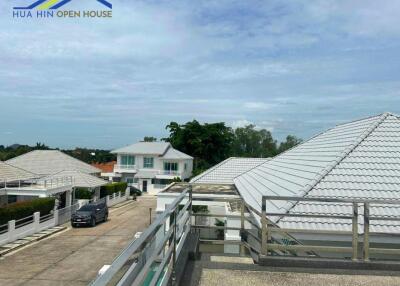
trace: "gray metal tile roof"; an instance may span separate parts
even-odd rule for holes
[[[37,175],[22,169],[21,169],[0,161],[0,184],[5,181],[10,182],[21,180],[26,180],[41,177]]]
[[[225,160],[218,164],[195,177],[191,181],[191,183],[206,184],[233,184],[233,179],[243,173],[263,163],[267,162],[271,158],[244,158],[232,157]]]
[[[340,125],[316,136],[304,143],[284,153],[238,177],[234,181],[240,193],[247,202],[257,209],[261,209],[261,195],[343,198],[376,199],[400,199],[400,118],[394,115],[386,113],[381,115]],[[275,201],[268,201],[267,206],[268,212],[315,213],[325,214],[342,213],[351,214],[350,206],[334,204],[302,202],[297,204]],[[351,221],[286,217],[279,221],[279,225],[283,227],[297,228],[342,229],[351,230]],[[399,223],[379,221],[371,221],[371,231],[382,231],[390,229],[399,233]],[[380,215],[400,215],[399,207],[388,206],[382,207],[373,206],[370,212]]]
[[[163,142],[139,142],[134,144],[127,146],[111,151],[111,153],[119,153],[136,154],[140,154],[144,155],[148,154],[157,155],[163,155],[171,145],[169,144],[171,143]]]
[[[171,147],[166,151],[166,152],[160,159],[166,160],[183,159],[192,159],[194,158],[182,152]]]
[[[35,150],[9,160],[6,162],[9,164],[36,174],[45,176],[55,174],[65,170],[72,171],[78,171],[90,174],[100,173],[100,170],[92,166],[70,156],[60,151],[56,150]]]

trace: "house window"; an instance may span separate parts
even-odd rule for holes
[[[130,155],[121,155],[121,165],[135,165],[135,157]]]
[[[184,171],[187,171],[187,163],[184,163]]]
[[[178,171],[178,163],[174,162],[164,162],[164,170],[167,171]]]
[[[143,168],[153,168],[154,166],[154,158],[152,157],[144,157],[143,162]]]

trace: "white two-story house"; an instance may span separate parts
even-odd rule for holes
[[[111,151],[117,155],[117,163],[114,167],[114,173],[121,175],[121,181],[125,181],[131,186],[138,188],[143,192],[147,192],[155,194],[172,182],[176,177],[183,181],[191,177],[193,168],[193,157],[179,151],[173,148],[170,143],[164,142],[140,142]]]

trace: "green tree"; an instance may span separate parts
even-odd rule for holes
[[[278,149],[279,154],[280,153],[285,151],[303,142],[303,140],[292,135],[288,135],[286,138],[286,141],[280,143],[280,145]]]
[[[157,140],[157,138],[150,136],[145,136],[143,140],[143,142],[156,142]]]
[[[236,128],[234,131],[234,139],[232,148],[233,150],[233,155],[239,157],[269,157],[277,155],[277,142],[273,139],[272,134],[268,131],[264,129],[257,130],[254,125],[246,125],[248,126]]]
[[[233,141],[233,134],[232,129],[226,126],[224,122],[208,124],[210,123],[200,124],[198,121],[194,120],[182,125],[172,121],[166,128],[170,134],[168,138],[164,138],[163,140],[171,143],[173,147],[181,151],[194,157],[194,169],[203,169],[208,168],[227,158],[231,155],[231,145]]]

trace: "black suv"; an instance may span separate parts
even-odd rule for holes
[[[96,222],[107,221],[108,217],[108,208],[105,201],[104,200],[88,204],[83,206],[72,215],[71,222],[72,227],[76,227],[82,225],[89,225],[93,227],[98,223]]]

